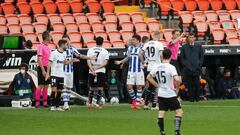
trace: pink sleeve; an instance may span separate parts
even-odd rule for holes
[[[42,45],[38,45],[37,51],[37,55],[40,56],[44,55],[43,54],[43,50]]]

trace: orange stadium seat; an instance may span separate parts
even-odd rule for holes
[[[172,6],[170,1],[168,0],[157,0],[157,2],[160,8],[161,14],[165,15],[169,15],[168,14],[171,9],[171,5]]]
[[[28,1],[26,0],[17,0],[17,3],[26,2]],[[32,1],[33,0],[31,0],[31,1]]]
[[[108,35],[111,42],[112,43],[115,41],[121,41],[121,36],[120,32],[116,31],[112,31],[108,32]]]
[[[232,10],[236,9],[236,5],[237,7],[236,2],[235,0],[223,0],[224,4],[225,4],[226,10]]]
[[[236,37],[237,39],[238,35],[237,31],[233,28],[231,28],[223,30],[225,31],[226,35],[227,38]]]
[[[81,42],[70,41],[72,42],[69,43],[77,49],[81,49],[82,47],[82,46]]]
[[[236,30],[240,28],[238,28],[238,24],[237,20],[234,20],[232,21],[234,26]]]
[[[199,10],[204,11],[205,11],[209,10],[210,6],[209,0],[198,0],[197,2],[199,9]]]
[[[144,21],[143,14],[139,12],[136,12],[131,14],[132,22],[143,22]]]
[[[134,26],[132,22],[124,22],[120,23],[120,25],[122,30],[126,30],[133,31],[134,30]]]
[[[220,10],[215,12],[217,13],[220,20],[220,21],[223,20],[230,20],[230,14],[225,10]]]
[[[13,4],[11,3],[2,3],[1,6],[5,15],[10,14],[14,14],[15,8]]]
[[[175,8],[174,13],[175,14],[179,13],[178,12],[178,11],[182,11],[184,8],[184,4],[183,0],[172,0],[171,3],[174,10]]]
[[[33,22],[33,25],[35,29],[36,33],[42,33],[47,30],[47,25],[44,23],[35,22],[34,24]]]
[[[145,22],[135,22],[134,24],[136,32],[141,31],[147,31],[147,23]]]
[[[218,16],[216,12],[214,11],[205,11],[205,14],[208,21],[218,21]]]
[[[64,24],[69,23],[75,23],[75,20],[73,15],[69,13],[64,13],[66,14],[60,14],[61,17],[64,23]]]
[[[48,1],[44,2],[43,3],[44,7],[47,14],[51,14],[56,13],[57,7],[57,6],[54,2]]]
[[[195,20],[196,21],[206,21],[206,17],[204,12],[202,11],[193,11],[192,13],[193,17]]]
[[[71,8],[73,13],[81,13],[83,8],[83,3],[79,1],[69,1]]]
[[[7,14],[9,15],[5,15],[5,17],[7,20],[8,24],[18,24],[19,23],[19,19],[18,19],[17,15],[11,14]]]
[[[238,7],[238,11],[240,8],[240,1],[238,0],[236,0],[237,5]]]
[[[100,16],[98,14],[94,13],[87,13],[86,15],[90,24],[94,23],[95,22],[102,22],[100,20]]]
[[[2,8],[0,3],[0,14],[2,14]]]
[[[209,26],[210,32],[214,29],[217,28],[221,28],[221,25],[219,21],[207,21],[207,22]]]
[[[43,41],[42,37],[42,33],[36,33],[37,36],[40,43],[44,42]]]
[[[104,13],[103,16],[104,17],[106,22],[117,22],[117,15],[114,13]]]
[[[182,21],[182,25],[186,27],[189,27],[193,20],[193,14],[192,16],[191,12],[187,11],[181,11],[183,12],[179,12],[179,16],[180,16]]]
[[[59,13],[68,13],[70,10],[70,4],[66,1],[58,1],[56,2],[58,9]]]
[[[223,28],[225,29],[230,28],[234,28],[234,26],[232,20],[223,20],[219,21],[221,22]]]
[[[112,43],[113,47],[116,48],[125,48],[125,43],[122,41],[115,41],[113,42]]]
[[[47,15],[49,19],[51,24],[56,23],[61,23],[62,22],[61,17],[57,14],[49,14]]]
[[[157,31],[161,30],[160,29],[160,22],[158,21],[148,21],[148,23],[147,24],[150,32]]]
[[[4,24],[5,25],[7,21],[5,17],[6,16],[0,15],[0,25]]]
[[[224,33],[223,29],[219,28],[214,28],[212,31],[213,38],[214,40],[214,44],[221,44],[221,41],[225,39],[224,38],[225,33]]]
[[[162,31],[164,36],[167,41],[169,41],[172,37],[172,33],[173,29],[163,29]]]
[[[229,37],[231,38],[227,38],[227,42],[228,41],[230,45],[239,45],[240,43],[240,42],[239,38],[233,37]]]
[[[83,32],[87,32],[91,31],[91,25],[88,23],[79,23],[78,26],[81,34]]]
[[[127,13],[118,13],[117,15],[120,23],[125,22],[131,22],[130,17],[131,16]]]
[[[71,31],[75,32],[73,31],[78,31],[78,25],[75,23],[66,23],[65,25],[67,32],[73,32]]]
[[[63,33],[59,31],[51,31],[50,33],[51,37],[52,35],[53,43],[57,45],[59,40],[62,39]]]
[[[21,34],[21,28],[19,24],[7,24],[9,30],[9,34]]]
[[[100,3],[94,0],[89,0],[85,2],[88,8],[90,13],[98,13],[100,11],[100,7],[101,7]]]
[[[20,24],[21,28],[23,33],[33,33],[34,31],[34,26],[31,24]]]
[[[67,33],[70,39],[70,41],[79,42],[81,42],[81,36],[80,32],[69,32]]]
[[[82,32],[81,35],[82,33],[82,37],[84,42],[84,46],[86,46],[88,42],[90,42],[94,41],[94,34],[91,32]],[[96,45],[96,44],[95,43],[95,45]]]
[[[17,3],[17,6],[21,14],[30,14],[31,10],[31,6],[26,2],[20,2],[22,3]]]
[[[237,20],[235,19],[240,18],[240,11],[238,10],[230,10],[229,12],[233,20]]]
[[[217,11],[222,9],[223,5],[223,1],[221,0],[210,0],[210,5],[211,3],[212,10]]]
[[[110,1],[111,0],[107,1],[104,1],[102,0],[100,3],[103,9],[104,13],[113,13],[115,8],[115,6],[114,2]]]
[[[0,24],[0,35],[3,35],[8,34],[8,27],[4,24]]]
[[[77,13],[73,14],[73,15],[77,23],[88,23],[87,17],[86,17],[84,13]]]
[[[104,31],[98,31],[94,33],[95,35],[95,37],[101,37],[105,40],[107,40],[108,36],[108,34]]]
[[[130,39],[131,39],[134,34],[133,31],[126,30],[122,30],[121,32],[122,38],[125,43],[128,43]]]
[[[188,0],[184,1],[185,6],[187,11],[195,11],[197,8],[197,2],[194,0]]]
[[[43,23],[47,25],[48,23],[48,18],[46,14],[35,14],[34,17],[36,20],[36,22]]]
[[[96,41],[90,41],[85,44],[87,48],[91,48],[96,46]]]
[[[205,36],[206,31],[207,33],[208,28],[208,24],[204,21],[198,21],[194,23],[196,24],[195,25],[197,29],[198,36]]]
[[[34,14],[42,14],[44,10],[44,5],[43,7],[42,3],[38,2],[31,2],[30,5]]]
[[[37,37],[35,33],[24,33],[24,36],[26,41],[29,40],[33,43],[37,43],[38,41],[37,42]]]
[[[103,43],[102,47],[105,48],[111,48],[112,46],[113,45],[109,42],[111,41],[105,40]]]
[[[64,33],[65,31],[65,25],[63,23],[55,22],[57,23],[53,23],[52,26],[52,27],[54,31],[58,31]]]
[[[104,25],[100,22],[95,22],[91,24],[93,32],[102,31],[104,31]]]
[[[32,23],[31,16],[24,14],[19,14],[18,17],[21,25],[22,24],[31,24]]]
[[[141,39],[143,36],[147,36],[150,40],[151,37],[149,32],[147,31],[138,31],[137,34],[141,36]]]
[[[104,25],[107,32],[112,31],[117,31],[117,23],[115,22],[104,22]]]

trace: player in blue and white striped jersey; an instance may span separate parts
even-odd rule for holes
[[[73,87],[73,63],[70,63],[64,66],[64,68],[65,77],[64,78],[64,88],[62,96],[64,104],[64,108],[65,110],[69,110],[69,106],[68,103],[70,99],[69,90],[71,90]],[[68,47],[66,51],[66,59],[70,61],[77,62],[79,62],[79,59],[94,60],[96,59],[96,56],[90,57],[88,57],[85,55],[80,54],[76,48],[74,46],[70,45],[70,39],[68,35],[64,35],[62,38],[62,39],[67,41],[68,43]],[[74,58],[75,57],[77,58]]]
[[[139,105],[141,101],[142,93],[142,87],[144,86],[145,82],[144,74],[143,70],[143,66],[140,59],[139,54],[141,51],[143,46],[140,44],[141,40],[141,38],[139,35],[135,35],[132,37],[132,41],[133,45],[129,46],[128,49],[127,53],[127,57],[120,61],[115,61],[115,64],[119,65],[128,61],[129,61],[129,67],[127,81],[127,85],[129,93],[132,99],[132,103],[131,108],[134,109],[140,109],[140,107]],[[136,85],[137,92],[136,96],[133,88],[133,86]]]

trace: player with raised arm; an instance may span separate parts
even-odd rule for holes
[[[164,116],[166,111],[170,110],[174,110],[175,112],[175,121],[174,119],[175,127],[175,135],[180,135],[180,131],[181,121],[183,115],[183,111],[179,102],[177,98],[178,92],[179,91],[174,88],[174,80],[179,83],[182,81],[180,76],[178,76],[176,69],[173,65],[170,64],[171,56],[171,52],[169,49],[165,49],[162,54],[163,58],[163,59],[162,63],[161,63],[153,69],[147,77],[147,80],[157,88],[158,88],[158,100],[159,106],[158,123],[160,130],[161,135],[165,135],[164,124]],[[152,78],[156,77],[157,81],[156,81]]]
[[[68,35],[63,35],[62,39],[67,41],[66,59],[71,61],[73,61],[70,63],[65,65],[64,68],[65,77],[64,78],[64,90],[62,92],[62,97],[64,104],[63,109],[66,110],[70,110],[68,102],[70,101],[70,97],[69,90],[71,90],[73,87],[73,64],[72,62],[76,62],[80,61],[79,60],[79,59],[94,60],[97,58],[95,56],[89,57],[85,56],[87,55],[80,54],[76,48],[70,44],[70,39]],[[77,58],[74,58],[75,57]]]
[[[140,53],[142,49],[142,45],[140,44],[141,40],[141,38],[139,35],[135,35],[132,37],[132,41],[133,45],[129,46],[128,49],[127,53],[127,57],[120,61],[115,61],[115,64],[119,65],[129,61],[129,66],[127,80],[127,88],[132,100],[131,108],[134,109],[141,109],[139,105],[140,105],[141,100],[142,96],[142,87],[143,87],[145,83],[144,74],[142,67],[142,64],[139,57],[139,53]],[[135,92],[133,88],[134,85],[136,85],[137,93],[136,95]]]
[[[94,60],[87,60],[87,62],[89,69],[89,91],[88,98],[89,96],[88,108],[93,108],[94,106],[92,102],[93,100],[94,95],[97,95],[97,101],[95,107],[99,109],[101,109],[101,99],[103,95],[103,90],[105,83],[105,78],[106,68],[105,68],[108,62],[109,58],[109,53],[106,49],[102,48],[103,40],[105,40],[101,37],[97,37],[96,40],[96,47],[93,47],[88,50],[87,55],[88,57],[92,57],[94,56],[97,58]]]
[[[155,31],[153,35],[153,40],[152,40],[148,42],[144,45],[140,54],[139,55],[140,58],[144,66],[147,62],[147,72],[146,76],[153,68],[155,66],[160,63],[161,63],[161,61],[160,57],[162,52],[164,48],[162,43],[160,42],[159,41],[160,37],[160,33],[159,31]],[[149,86],[145,92],[145,100],[144,109],[148,109],[148,105],[151,95],[153,95],[152,110],[158,110],[158,107],[156,106],[157,102],[157,91],[153,85],[149,84]],[[144,55],[146,60],[143,60],[143,57]],[[147,81],[146,83],[148,83]]]

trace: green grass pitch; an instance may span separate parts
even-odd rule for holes
[[[0,135],[159,135],[159,130],[157,124],[157,111],[131,110],[128,105],[124,104],[118,105],[107,105],[101,110],[89,110],[85,107],[81,106],[72,106],[71,110],[66,112],[51,112],[47,109],[39,108],[41,109],[24,109],[4,108],[0,108]],[[211,101],[195,103],[183,102],[184,117],[182,123],[182,135],[240,135],[240,100],[219,100],[217,101]],[[173,111],[166,114],[165,125],[167,135],[174,135],[174,126],[173,121],[174,115]]]

